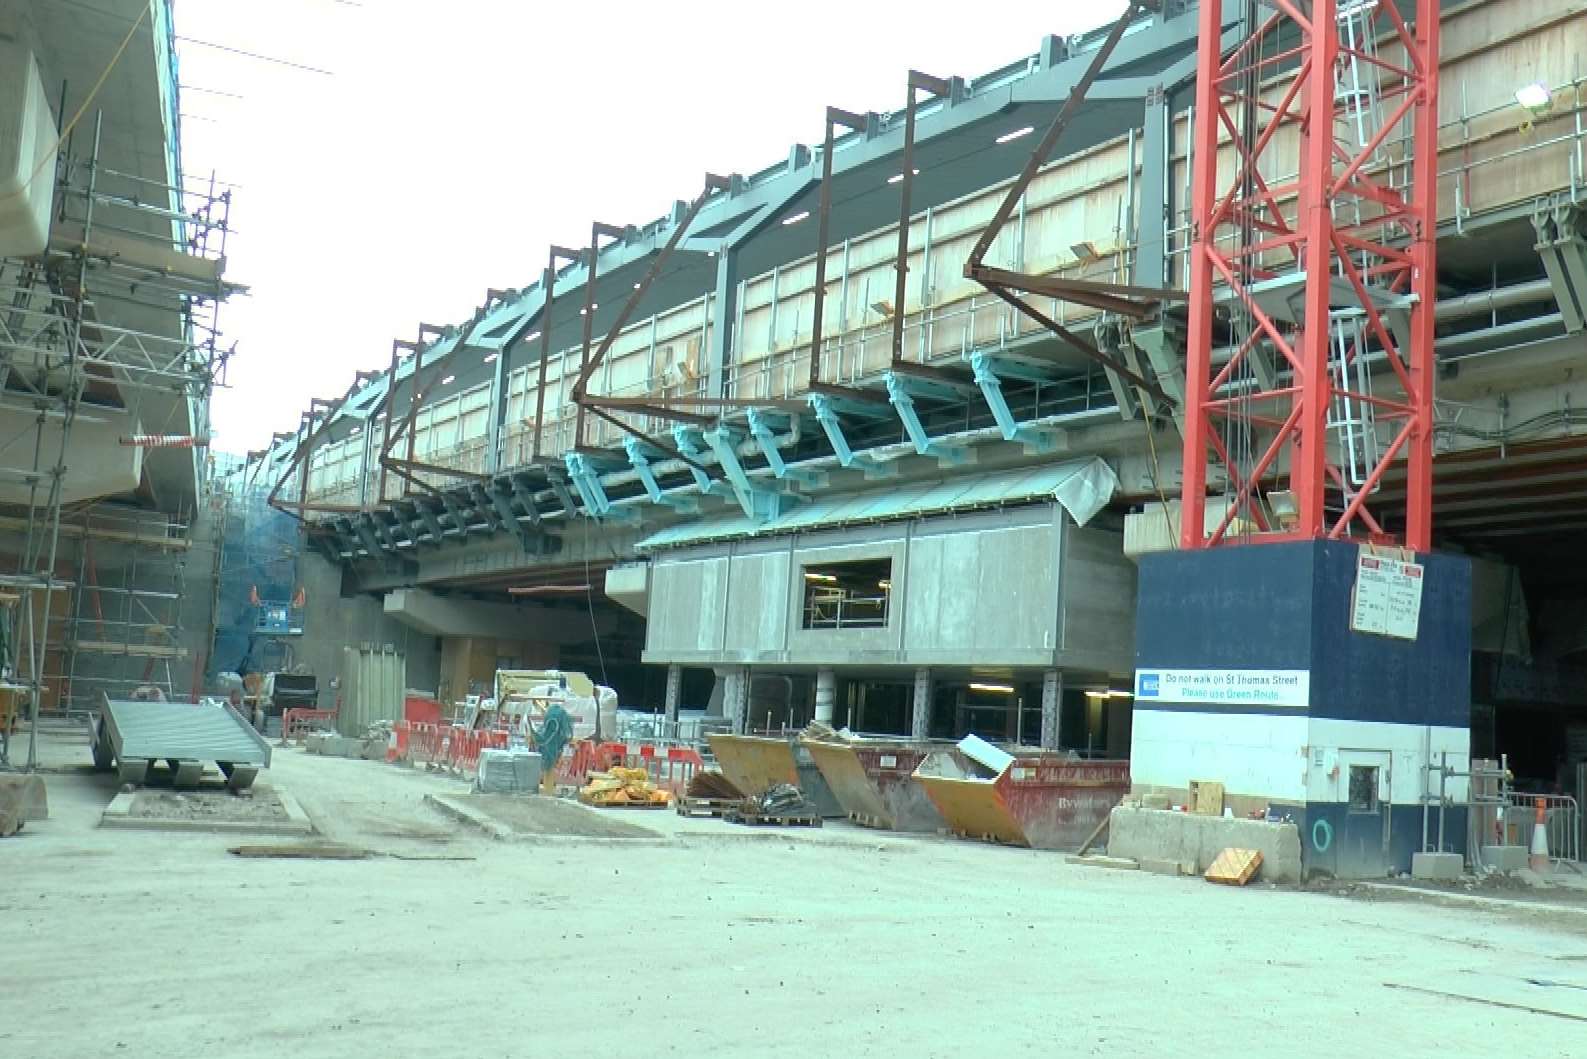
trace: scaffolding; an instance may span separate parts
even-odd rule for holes
[[[138,688],[156,687],[168,699],[181,694],[171,664],[188,659],[183,620],[184,578],[190,544],[189,527],[174,518],[153,513],[112,510],[109,505],[94,505],[72,526],[82,530],[78,553],[78,571],[71,612],[59,647],[65,679],[53,704],[62,712],[83,714],[94,710],[102,693],[121,698]]]
[[[0,450],[30,455],[17,466],[0,466],[0,483],[15,514],[4,519],[15,557],[12,573],[0,574],[0,631],[4,631],[0,692],[29,719],[26,769],[37,765],[36,734],[41,710],[71,712],[111,680],[88,672],[89,654],[163,661],[165,687],[173,690],[168,666],[180,648],[168,639],[181,625],[159,620],[180,602],[180,587],[147,587],[148,564],[166,562],[179,549],[160,543],[142,565],[135,560],[114,585],[84,583],[96,569],[91,554],[96,535],[105,531],[92,514],[73,510],[64,526],[79,543],[77,570],[61,549],[71,472],[68,457],[74,426],[164,407],[197,437],[208,437],[208,398],[232,350],[221,348],[218,307],[236,287],[222,279],[231,189],[196,189],[114,169],[101,162],[105,133],[102,111],[83,150],[71,133],[58,145],[49,240],[41,253],[0,259]],[[120,619],[106,618],[105,598],[120,593]],[[112,620],[120,620],[123,635],[108,635]],[[141,446],[138,430],[121,443]],[[89,626],[106,628],[106,635],[85,635]],[[172,424],[155,422],[143,426],[162,432]],[[172,540],[169,524],[156,537]]]

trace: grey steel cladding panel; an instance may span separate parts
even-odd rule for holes
[[[270,757],[268,746],[239,715],[226,706],[171,702],[152,702],[109,700],[105,706],[114,729],[118,755],[123,758],[168,759],[186,759],[268,766]]]

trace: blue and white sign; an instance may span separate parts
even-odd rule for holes
[[[1142,669],[1135,673],[1135,698],[1138,705],[1154,703],[1265,706],[1305,710],[1309,704],[1309,670],[1182,669]]]

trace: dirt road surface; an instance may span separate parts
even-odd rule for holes
[[[303,1057],[742,1056],[1370,1055],[1374,1056],[1587,1055],[1587,1025],[1568,1019],[1390,987],[1386,982],[1586,1015],[1587,918],[1581,910],[1453,909],[1420,900],[1372,900],[1067,865],[1060,855],[839,827],[785,832],[651,813],[623,816],[654,839],[536,836],[494,841],[426,805],[425,793],[464,793],[461,782],[374,762],[328,759],[282,749],[260,781],[291,791],[327,839],[396,855],[356,861],[254,860],[228,855],[239,836],[99,830],[97,816],[116,791],[111,778],[86,772],[87,746],[60,738],[45,744],[51,817],[0,843],[0,1056],[150,1056]]]

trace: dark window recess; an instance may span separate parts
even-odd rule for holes
[[[1369,766],[1351,765],[1349,771],[1349,808],[1351,812],[1374,813],[1378,811],[1378,766]]]
[[[803,629],[829,629],[878,628],[887,625],[891,590],[891,559],[808,565],[803,570]]]

